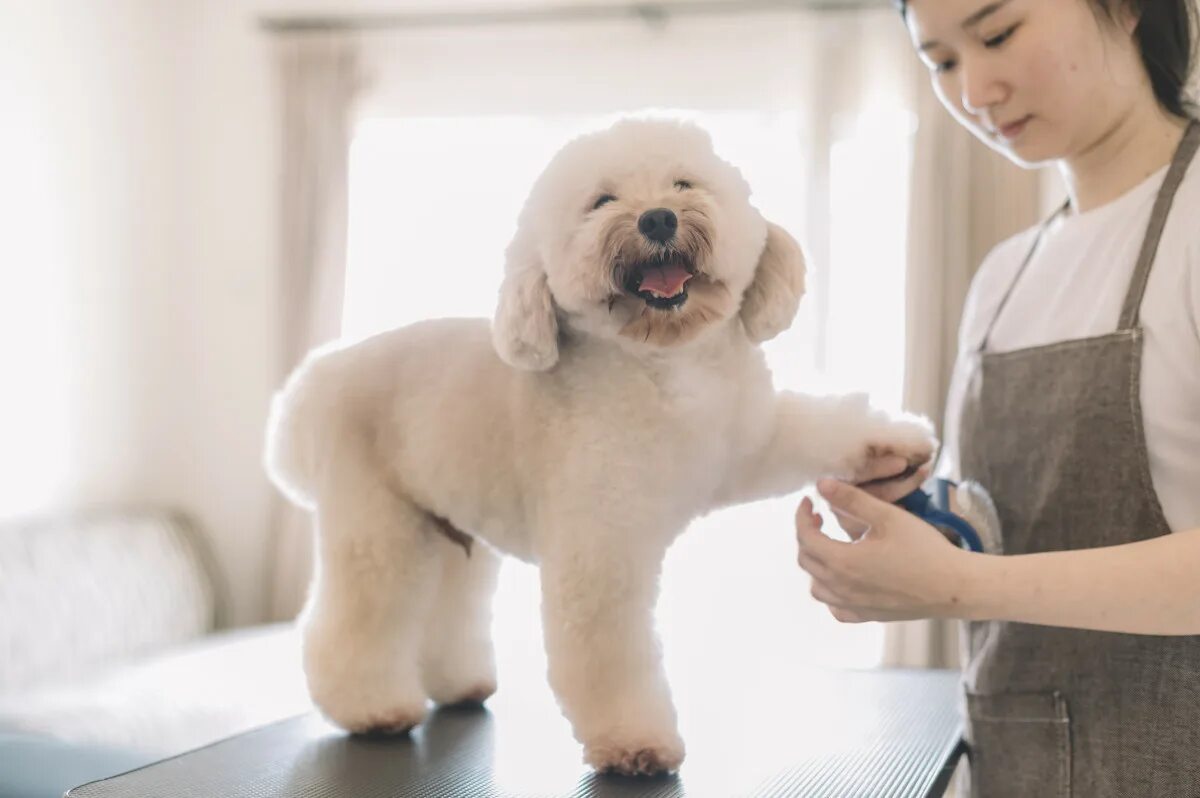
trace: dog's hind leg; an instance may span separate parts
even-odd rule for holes
[[[495,659],[491,636],[491,604],[495,592],[501,556],[483,541],[467,539],[467,546],[457,538],[442,537],[437,543],[437,554],[441,564],[441,582],[427,616],[421,653],[420,674],[425,691],[437,704],[481,703],[496,691]]]
[[[330,720],[351,732],[405,733],[426,716],[426,696],[420,682],[418,664],[425,617],[440,578],[441,564],[435,547],[443,544],[429,515],[389,488],[375,468],[353,450],[325,472],[316,512],[318,557],[314,580],[302,618],[304,667],[312,700]]]

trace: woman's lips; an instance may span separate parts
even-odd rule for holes
[[[995,133],[1000,137],[1010,142],[1019,136],[1024,129],[1031,118],[1029,115],[1013,122],[999,126],[995,129]]]

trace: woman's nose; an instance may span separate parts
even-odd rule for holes
[[[1007,86],[1001,79],[995,67],[983,60],[976,60],[969,62],[964,59],[959,69],[960,81],[961,101],[964,109],[973,115],[977,115],[1004,102],[1008,95]]]

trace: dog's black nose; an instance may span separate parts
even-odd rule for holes
[[[657,208],[645,212],[639,217],[638,229],[646,237],[657,242],[665,242],[674,237],[678,224],[677,216],[670,210],[665,208]]]

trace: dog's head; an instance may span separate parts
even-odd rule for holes
[[[752,341],[766,341],[791,325],[803,291],[804,261],[798,244],[778,226],[767,222],[749,201],[750,190],[738,170],[715,155],[708,133],[691,123],[655,119],[625,119],[606,130],[572,140],[559,151],[535,183],[520,216],[517,231],[506,253],[506,270],[493,325],[493,339],[500,357],[513,366],[534,370],[548,369],[557,362],[560,326],[579,333],[623,340],[632,346],[660,349],[684,344],[727,322],[741,323]]]

